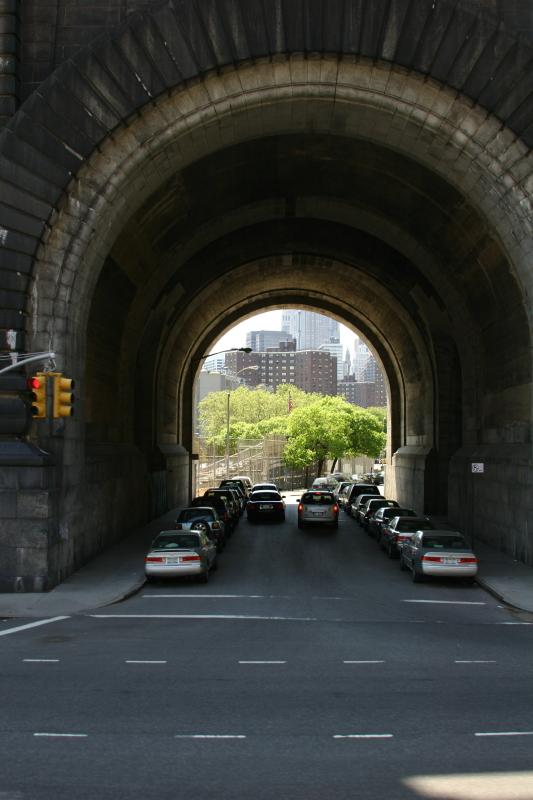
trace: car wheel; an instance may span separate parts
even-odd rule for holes
[[[216,571],[218,568],[218,561],[216,557],[212,563],[211,568],[212,571]]]
[[[403,558],[403,554],[400,554],[399,564],[400,568],[400,570],[405,571],[407,570],[407,567]]]
[[[302,521],[299,519],[298,518],[297,525],[299,529],[303,529],[304,526]]]
[[[413,583],[418,583],[422,582],[424,578],[422,574],[417,571],[413,565],[412,569],[412,573],[411,575]]]
[[[199,580],[203,583],[207,584],[209,580],[209,568],[207,568],[204,573],[201,574]]]
[[[332,524],[332,528],[335,530],[339,529],[338,528],[338,521],[336,521]]]
[[[387,557],[392,560],[393,559],[397,556],[396,555],[393,549],[391,544],[389,543],[387,547]]]

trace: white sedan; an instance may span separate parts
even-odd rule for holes
[[[216,569],[217,563],[217,555],[216,546],[205,533],[198,531],[183,532],[170,530],[161,532],[154,540],[150,549],[145,558],[145,573],[147,580],[155,578],[169,578],[195,575],[201,578],[204,582],[208,581],[210,569]]]

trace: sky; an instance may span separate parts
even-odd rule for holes
[[[281,330],[281,310],[276,310],[258,314],[237,324],[213,345],[210,351],[212,353],[235,347],[242,347],[246,345],[246,333],[253,330]],[[340,335],[344,350],[348,347],[353,358],[355,333],[341,323],[340,328]]]

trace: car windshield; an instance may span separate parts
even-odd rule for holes
[[[441,534],[435,535],[436,534],[424,535],[422,539],[422,547],[440,549],[468,549],[467,543],[462,536]]]
[[[201,518],[204,519],[212,516],[213,513],[211,508],[205,508],[200,507],[196,508],[192,508],[181,511],[178,517],[177,522],[188,522],[196,520]]]
[[[330,505],[334,504],[335,500],[334,496],[330,493],[318,492],[314,493],[310,492],[303,495],[301,501],[303,504],[324,505]]]
[[[427,520],[423,519],[415,519],[404,520],[400,520],[396,526],[396,530],[403,532],[414,532],[420,529],[432,529],[433,525]]]
[[[152,545],[152,549],[163,549],[196,548],[200,546],[199,537],[193,534],[183,534],[170,532],[161,534],[155,539]]]
[[[274,491],[259,491],[251,493],[250,499],[252,502],[261,501],[280,501],[281,497],[279,493]]]
[[[232,497],[228,494],[220,492],[206,492],[205,497],[225,500],[226,502],[230,502],[232,501]]]

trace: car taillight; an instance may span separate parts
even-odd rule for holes
[[[182,528],[182,524],[180,523],[176,523],[175,527],[177,530],[181,530]]]
[[[218,522],[214,522],[211,527],[214,529],[219,529],[220,527],[220,523]]]
[[[443,560],[443,558],[439,556],[434,556],[424,555],[422,558],[423,561],[432,562],[436,562],[441,563]]]
[[[460,563],[478,563],[478,559],[475,557],[462,557],[458,559]]]
[[[303,505],[300,503],[298,506],[298,512],[302,512],[303,510]]]
[[[333,504],[333,511],[334,513],[338,513],[339,509],[339,507],[336,503],[334,506]]]
[[[279,503],[274,503],[273,506],[276,509],[281,509],[283,508],[283,504],[278,502]]]
[[[189,556],[182,556],[181,559],[182,562],[198,562],[201,560],[199,555],[191,555]]]
[[[397,534],[396,535],[396,539],[399,540],[405,540],[410,538],[412,534],[408,533],[399,533]]]
[[[158,557],[149,556],[145,557],[145,563],[160,563],[164,562],[165,559],[162,557]]]

